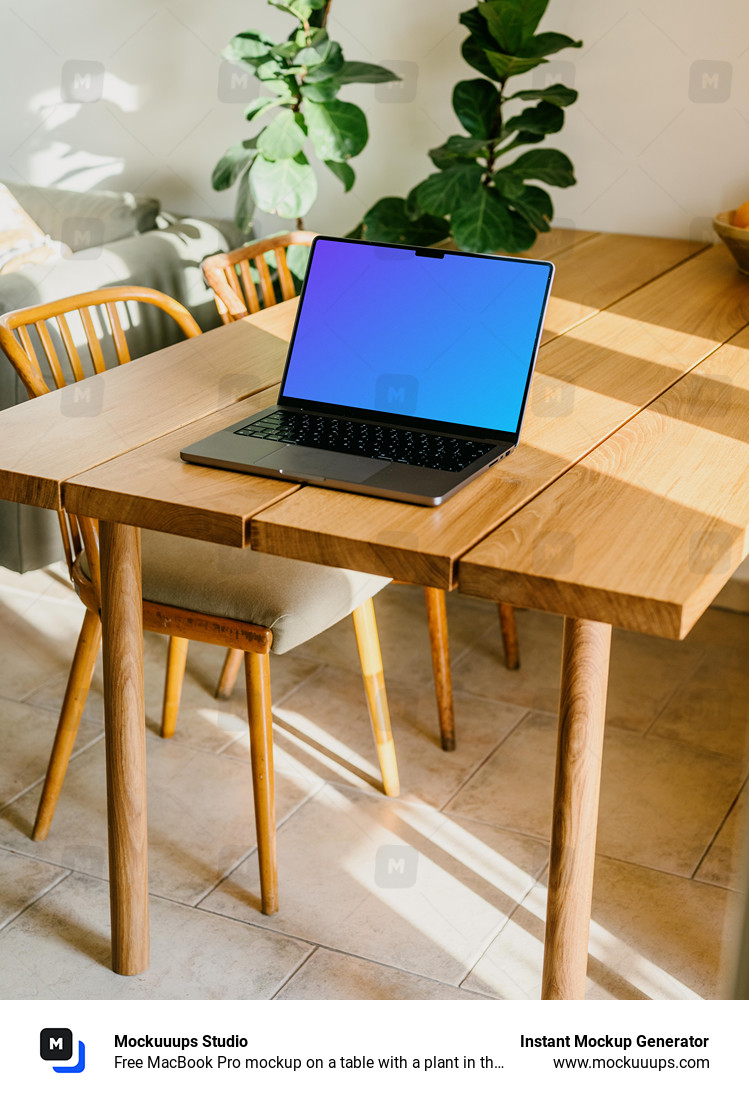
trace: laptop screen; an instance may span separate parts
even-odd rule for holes
[[[540,334],[553,271],[551,263],[317,238],[314,245],[286,368],[281,402],[318,403],[382,414],[387,418],[409,418],[509,433],[517,432]]]

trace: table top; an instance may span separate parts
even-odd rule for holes
[[[62,500],[69,511],[302,559],[355,568],[425,585],[450,588],[680,637],[715,591],[720,574],[683,571],[684,555],[699,566],[723,547],[721,561],[735,562],[746,551],[746,502],[732,480],[745,461],[747,325],[749,321],[749,286],[722,245],[556,230],[538,242],[534,255],[555,260],[557,273],[520,445],[512,455],[436,509],[183,464],[179,448],[273,402],[296,307],[292,301],[86,381],[86,402],[75,402],[64,390],[0,414],[0,497],[57,508]],[[574,538],[574,553],[550,552],[549,535],[561,532]],[[619,527],[626,531],[627,554],[618,554],[609,535]]]

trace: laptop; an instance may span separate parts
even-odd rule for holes
[[[187,462],[242,471],[424,505],[437,506],[512,451],[517,445],[554,271],[551,262],[317,236],[313,242],[277,403],[181,450],[181,458]]]

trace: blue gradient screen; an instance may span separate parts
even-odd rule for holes
[[[515,433],[518,427],[524,393],[536,346],[552,271],[551,264],[446,252],[441,258],[417,254],[414,250],[318,239],[315,244],[283,390],[283,398],[317,402]]]

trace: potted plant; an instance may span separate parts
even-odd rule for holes
[[[368,129],[365,114],[357,105],[338,98],[345,84],[387,82],[401,79],[383,66],[345,60],[339,43],[330,39],[326,26],[332,0],[268,0],[269,4],[291,15],[297,23],[286,40],[278,42],[260,30],[247,30],[234,37],[222,54],[227,60],[252,72],[264,86],[264,94],[251,100],[244,113],[249,122],[263,121],[255,135],[233,144],[219,160],[212,173],[213,188],[223,191],[237,184],[235,218],[238,228],[248,234],[251,229],[254,207],[295,220],[298,228],[303,228],[303,218],[317,197],[317,175],[303,148],[310,143],[320,161],[342,182],[345,192],[351,189],[356,176],[350,162],[367,145]]]
[[[505,89],[509,80],[544,64],[550,54],[583,44],[559,33],[535,33],[549,0],[485,0],[459,17],[470,33],[462,46],[463,57],[483,78],[458,82],[452,94],[453,108],[466,133],[454,135],[428,153],[437,171],[415,186],[406,198],[388,197],[379,200],[365,215],[361,224],[349,235],[366,239],[427,245],[451,236],[458,248],[475,252],[524,252],[534,243],[538,232],[548,231],[553,213],[552,199],[540,183],[564,188],[576,183],[572,165],[567,155],[553,148],[531,149],[516,155],[519,148],[540,143],[563,127],[564,109],[576,100],[577,92],[561,83],[509,92]]]

